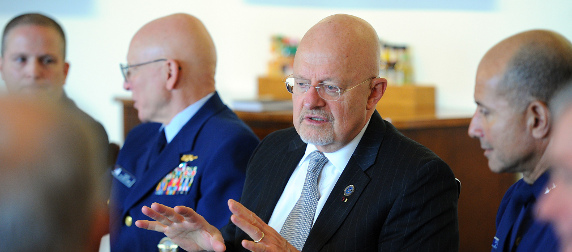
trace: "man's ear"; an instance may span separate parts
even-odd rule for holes
[[[64,70],[63,68],[64,74],[64,83],[63,81],[62,85],[65,84],[66,80],[67,80],[67,76],[69,72],[70,64],[68,62],[64,62]]]
[[[63,68],[64,72],[64,77],[65,75],[66,79],[69,72],[70,64],[68,62],[64,62],[64,70]]]
[[[551,126],[551,118],[550,111],[546,103],[537,100],[530,103],[527,108],[526,113],[526,120],[527,126],[531,133],[534,138],[539,139],[547,137],[549,135]]]
[[[379,100],[381,99],[385,92],[387,87],[387,80],[384,78],[374,78],[372,81],[371,91],[368,100],[366,109],[368,110],[373,109],[375,108]]]
[[[167,66],[167,74],[166,89],[168,90],[172,90],[177,88],[178,80],[181,68],[178,62],[174,60],[170,59],[169,58],[166,62]]]

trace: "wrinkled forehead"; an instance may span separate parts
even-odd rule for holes
[[[341,15],[337,15],[325,19],[314,26],[306,33],[300,42],[294,61],[294,71],[301,71],[301,65],[318,67],[332,71],[341,71],[348,72],[354,78],[363,78],[377,75],[379,66],[379,39],[374,29],[364,21],[351,16]]]
[[[50,53],[64,56],[65,44],[63,39],[53,27],[30,24],[21,24],[11,29],[3,39],[3,50],[6,51],[16,48],[23,49],[30,51],[34,50],[37,51],[48,51]]]
[[[339,38],[333,39],[318,36],[316,37],[305,37],[304,43],[301,43],[296,53],[294,61],[294,73],[301,75],[318,75],[316,76],[303,76],[307,78],[324,75],[332,77],[337,76],[341,79],[350,80],[349,79],[371,77],[368,75],[377,75],[377,69],[371,70],[378,66],[377,56],[373,59],[367,54],[374,54],[374,52],[364,50],[351,41],[341,41]]]
[[[328,65],[333,64],[346,64],[355,60],[351,52],[344,51],[344,48],[339,48],[324,46],[320,46],[320,43],[317,43],[317,46],[311,46],[300,48],[297,52],[295,56],[294,63],[305,63],[320,66]]]
[[[303,50],[297,52],[294,61],[294,76],[300,78],[308,79],[309,80],[314,79],[318,81],[333,81],[340,82],[352,80],[354,78],[358,78],[361,73],[353,67],[359,64],[351,64],[352,60],[351,57],[343,57],[334,51],[318,50]]]
[[[140,63],[143,61],[147,61],[154,60],[160,58],[164,58],[165,54],[165,50],[164,46],[152,40],[148,40],[141,37],[134,37],[130,44],[128,51],[127,58],[129,64],[135,64]]]

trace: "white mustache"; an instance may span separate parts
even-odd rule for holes
[[[323,110],[306,110],[301,112],[299,119],[301,121],[303,121],[306,116],[320,116],[324,118],[329,122],[330,122],[334,121],[334,117],[329,113]]]

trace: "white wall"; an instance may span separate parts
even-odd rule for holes
[[[19,3],[12,1],[0,4],[6,6],[10,5],[10,11],[0,10],[0,25],[4,26],[15,15],[30,11],[39,11],[54,17],[63,25],[68,37],[68,60],[71,66],[66,86],[67,93],[80,107],[103,123],[112,141],[122,143],[122,129],[120,104],[113,99],[118,96],[128,97],[130,93],[122,90],[122,79],[118,63],[124,62],[130,38],[142,25],[155,18],[178,12],[185,12],[196,16],[204,22],[214,39],[218,51],[217,88],[226,104],[234,99],[255,97],[256,76],[264,74],[269,57],[270,36],[278,33],[301,38],[306,30],[321,19],[334,13],[346,13],[358,16],[370,22],[383,40],[411,45],[417,82],[436,85],[438,108],[460,110],[470,113],[474,108],[472,95],[476,67],[483,54],[493,45],[504,38],[521,31],[535,28],[552,29],[572,40],[572,0],[496,0],[496,9],[489,11],[452,11],[333,9],[255,6],[247,4],[242,0],[219,0],[209,1],[187,0],[76,0],[85,6],[79,11],[64,4],[65,0],[51,0],[49,7],[41,0],[26,0]]]

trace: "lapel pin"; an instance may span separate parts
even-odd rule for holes
[[[346,196],[346,197],[351,195],[355,190],[355,189],[354,185],[348,185],[344,190],[344,196]]]
[[[344,190],[344,196],[342,197],[342,201],[347,203],[348,197],[349,196],[355,191],[355,189],[354,185],[348,185]]]
[[[184,162],[190,162],[194,160],[198,159],[198,156],[197,156],[190,154],[186,154],[188,155],[184,155],[181,157],[181,161]]]

